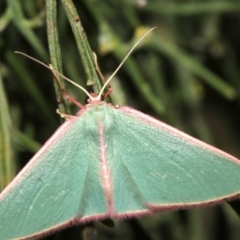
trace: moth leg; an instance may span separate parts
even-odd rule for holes
[[[106,80],[100,69],[97,59],[97,55],[93,52],[95,67],[103,83],[107,82],[106,81]],[[108,88],[107,92],[103,95],[104,99],[105,99],[111,94],[112,90],[111,86],[109,83],[107,86]]]
[[[66,89],[61,89],[67,100],[68,100],[77,106],[81,109],[85,108],[85,106],[80,103],[72,97],[67,94],[65,90]]]
[[[76,117],[74,118],[78,118],[76,116],[63,113],[62,114],[58,108],[56,111],[57,114],[59,114],[61,118],[65,118],[66,119]]]
[[[112,93],[112,89],[110,85],[109,84],[107,92],[103,95],[104,99],[105,99]]]
[[[74,97],[69,96],[64,88],[61,83],[59,77],[55,72],[55,71],[52,70],[52,72],[54,76],[54,77],[58,84],[62,92],[66,98],[68,100],[73,103],[81,109],[84,108],[84,105],[83,105],[73,98]],[[53,68],[51,64],[49,65],[50,69],[54,69]]]

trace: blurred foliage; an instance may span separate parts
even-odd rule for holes
[[[236,0],[219,1],[215,0],[110,0],[83,0],[74,2],[93,51],[97,54],[100,67],[106,78],[114,71],[127,52],[147,28],[158,27],[138,47],[126,62],[111,83],[113,90],[112,98],[114,103],[121,105],[128,105],[164,121],[196,137],[214,145],[240,158],[240,114],[239,110],[240,98],[240,2]],[[39,59],[47,64],[49,63],[46,30],[46,9],[44,0],[2,0],[0,4],[0,71],[3,83],[0,90],[1,123],[0,130],[1,167],[8,162],[9,167],[13,162],[15,166],[0,176],[0,191],[15,173],[15,168],[20,170],[43,143],[47,140],[60,124],[59,116],[54,112],[58,106],[54,91],[51,72],[32,61],[13,52],[17,50]],[[114,228],[108,228],[97,222],[98,239],[157,239],[178,240],[183,239],[210,240],[238,240],[240,235],[239,220],[236,214],[226,203],[220,206],[196,210],[189,210],[159,214],[139,219],[116,221]],[[84,72],[75,41],[61,1],[57,1],[57,20],[64,74],[85,87],[88,80]],[[78,228],[63,231],[44,239],[79,239]],[[85,95],[73,86],[65,83],[68,94],[83,103]],[[72,111],[77,111],[71,105]],[[10,113],[11,122],[8,117]]]

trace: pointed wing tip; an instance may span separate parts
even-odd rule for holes
[[[240,165],[240,159],[237,158],[224,151],[202,141],[196,138],[191,136],[188,134],[157,119],[153,117],[143,113],[133,108],[127,106],[123,106],[119,108],[118,109],[130,115],[135,118],[145,122],[149,124],[153,125],[161,130],[181,139],[185,140],[189,143],[211,152],[228,160],[233,162],[238,165]]]
[[[30,236],[21,237],[20,239],[28,240],[37,239],[47,236],[71,226],[76,226],[81,224],[85,224],[96,221],[101,221],[107,219],[112,219],[123,220],[132,218],[137,217],[142,217],[150,215],[156,213],[160,213],[168,211],[191,209],[206,207],[208,207],[220,204],[226,201],[231,201],[240,197],[240,193],[234,193],[236,194],[229,195],[219,199],[215,199],[208,201],[204,202],[186,203],[188,204],[182,203],[160,205],[149,203],[146,204],[146,209],[138,211],[133,211],[124,213],[120,213],[112,212],[97,215],[87,216],[82,218],[80,217],[76,217],[64,223],[46,230]]]

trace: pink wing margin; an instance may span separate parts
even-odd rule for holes
[[[73,122],[77,120],[77,117],[73,116],[69,119],[59,127],[51,137],[52,138],[48,139],[38,152],[33,156],[25,166],[17,175],[14,179],[0,194],[0,199],[4,197],[11,189],[15,187],[22,178],[30,171],[31,171],[32,166],[33,166],[37,163],[40,156],[42,155],[51,148],[52,144],[59,139],[63,137],[64,137],[65,131],[66,133],[68,129],[72,124]]]
[[[124,112],[127,113],[133,117],[145,122],[151,125],[153,125],[163,131],[175,136],[199,147],[203,149],[205,149],[230,160],[239,165],[240,165],[240,159],[237,158],[227,153],[208,144],[189,135],[169,125],[150,116],[132,108],[127,106],[124,106],[119,108],[119,110]]]

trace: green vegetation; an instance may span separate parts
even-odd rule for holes
[[[151,27],[158,27],[144,39],[122,67],[110,84],[113,89],[112,100],[115,104],[131,106],[143,112],[153,116],[225,151],[240,158],[240,106],[240,4],[238,0],[219,1],[215,0],[171,0],[118,0],[83,0],[74,2],[91,48],[97,54],[99,66],[106,78],[113,72],[136,41]],[[62,111],[75,113],[77,109],[67,104],[56,86],[54,90],[51,72],[40,65],[14,52],[21,51],[48,64],[51,62],[56,69],[85,88],[88,82],[88,90],[93,83],[96,91],[100,88],[96,84],[98,78],[93,67],[86,75],[84,69],[92,63],[92,56],[90,56],[84,66],[78,50],[82,44],[79,27],[74,25],[77,21],[74,10],[70,8],[71,1],[40,0],[36,1],[12,0],[0,1],[0,159],[0,190],[4,188],[9,181],[26,163],[37,150],[52,134],[62,121],[55,112],[58,107]],[[149,217],[116,222],[115,229],[108,228],[97,222],[98,239],[151,239],[184,240],[188,239],[201,240],[239,240],[240,230],[238,216],[231,206],[237,211],[240,203],[236,202],[230,206],[227,203],[216,207],[159,214]],[[78,233],[79,227],[61,232],[45,239],[71,239],[79,239]],[[65,82],[66,92],[83,104],[86,95],[70,84]],[[61,100],[59,104],[56,99]]]

